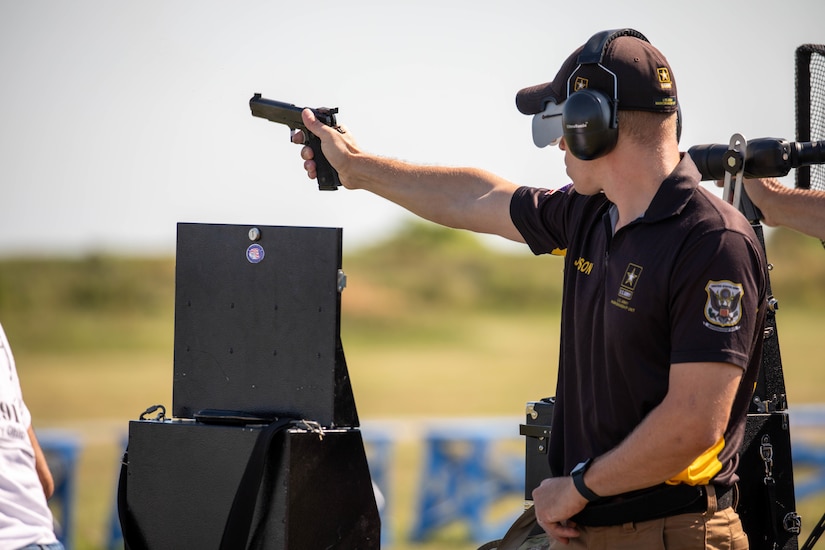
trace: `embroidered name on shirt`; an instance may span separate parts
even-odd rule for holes
[[[593,268],[593,262],[587,260],[581,257],[574,262],[574,266],[578,269],[579,272],[589,275]]]

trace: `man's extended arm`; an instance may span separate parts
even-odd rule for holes
[[[479,169],[413,165],[400,161],[367,154],[359,149],[350,133],[337,131],[316,120],[311,110],[305,110],[302,115],[307,128],[320,138],[325,157],[338,172],[342,186],[351,189],[364,189],[389,200],[428,220],[450,227],[497,235],[523,243],[523,239],[512,223],[509,212],[510,200],[517,186],[493,174]],[[304,147],[301,152],[308,175],[313,179],[316,175],[311,147]],[[300,142],[301,134],[296,134],[295,141]]]
[[[814,237],[825,240],[825,192],[821,191],[798,189],[787,187],[772,177],[762,179],[745,179],[744,184],[747,192],[752,201],[761,211],[764,217],[764,222],[770,226],[784,226]]]

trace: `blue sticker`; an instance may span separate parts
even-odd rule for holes
[[[251,263],[256,264],[262,261],[265,255],[265,252],[262,246],[256,243],[257,244],[251,244],[247,249],[246,254],[247,260]]]

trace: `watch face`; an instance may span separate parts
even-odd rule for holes
[[[584,460],[586,461],[581,462],[575,466],[571,472],[571,475],[585,470],[588,465],[590,461],[588,460]]]

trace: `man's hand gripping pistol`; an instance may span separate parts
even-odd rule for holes
[[[301,113],[304,109],[291,104],[263,98],[257,92],[249,101],[251,112],[253,116],[264,118],[270,121],[286,125],[292,130],[300,130],[304,137],[304,143],[313,150],[317,173],[317,179],[319,190],[336,190],[341,185],[337,171],[330,164],[323,154],[320,139],[308,130],[302,120]],[[331,127],[338,129],[336,120],[337,108],[313,108],[312,110],[318,120]]]

